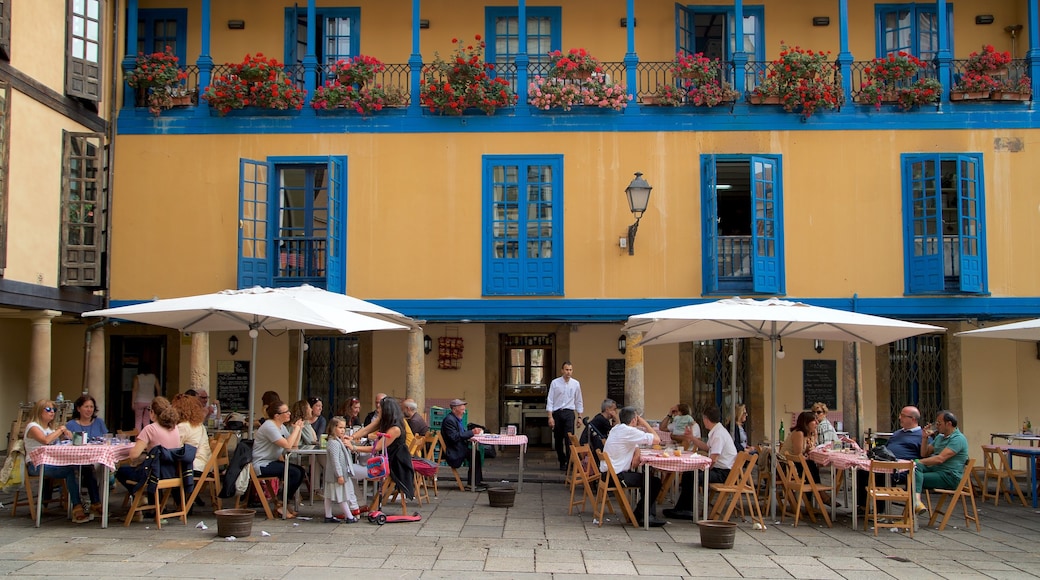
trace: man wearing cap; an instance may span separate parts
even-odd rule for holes
[[[468,442],[475,435],[480,435],[484,431],[479,428],[469,429],[461,422],[466,410],[467,402],[460,399],[453,399],[449,404],[452,412],[444,418],[441,428],[441,434],[446,446],[445,453],[445,459],[449,466],[456,469],[460,467],[466,459],[470,457],[470,452]],[[481,459],[478,454],[475,469],[475,479],[473,475],[474,466],[470,465],[467,480],[475,482],[476,489],[482,488],[482,468]]]
[[[546,410],[548,414],[548,423],[554,434],[554,443],[559,462],[560,470],[565,472],[568,467],[570,455],[570,443],[567,435],[574,433],[577,426],[581,422],[583,410],[583,403],[581,390],[579,382],[572,378],[573,366],[569,361],[565,361],[561,368],[561,376],[554,379],[550,384],[547,401]]]

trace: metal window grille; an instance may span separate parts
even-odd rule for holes
[[[942,336],[921,336],[896,341],[889,345],[891,373],[890,400],[890,430],[899,426],[898,417],[903,407],[910,405],[915,406],[921,411],[923,424],[929,421],[943,409],[947,398],[947,386],[944,350],[944,340]]]
[[[699,422],[701,414],[706,407],[713,406],[719,407],[724,418],[728,416],[731,401],[730,397],[732,378],[732,363],[730,359],[734,340],[712,340],[694,342],[694,364],[693,397],[691,413]],[[741,342],[738,350],[736,404],[747,404],[749,368],[749,339],[736,339]],[[750,430],[750,424],[744,427]]]
[[[360,398],[360,346],[357,337],[334,337],[310,336],[305,339],[308,346],[305,363],[305,391],[308,396],[321,397],[330,413],[336,413],[341,405],[353,397]]]

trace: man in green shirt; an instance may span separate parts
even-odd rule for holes
[[[919,512],[928,509],[921,500],[921,492],[928,489],[955,489],[960,483],[968,456],[968,446],[966,438],[958,428],[958,420],[952,412],[945,410],[939,413],[933,426],[926,426],[922,431],[921,453],[922,459],[915,460],[916,465],[915,476],[915,510]],[[928,437],[934,437],[930,442]]]

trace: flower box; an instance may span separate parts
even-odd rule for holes
[[[188,107],[194,105],[193,100],[191,95],[185,95],[181,96],[172,96],[172,106],[177,106]]]
[[[991,94],[989,91],[981,92],[951,91],[950,96],[950,101],[977,100],[982,100],[989,99]]]
[[[755,105],[776,105],[781,104],[781,97],[774,95],[756,95],[752,94],[747,97],[748,103]]]
[[[1031,93],[1021,92],[999,91],[995,91],[990,94],[990,100],[1005,101],[1029,101],[1031,98]]]

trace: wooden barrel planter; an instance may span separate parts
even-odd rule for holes
[[[714,520],[702,520],[697,522],[700,532],[701,545],[706,548],[719,549],[730,549],[734,546],[735,535],[737,524],[733,522],[726,522]]]
[[[506,508],[514,506],[515,496],[516,490],[511,487],[499,486],[497,487],[489,487],[487,490],[489,501],[491,507],[504,507]]]
[[[250,536],[254,519],[256,514],[256,510],[248,509],[223,509],[213,512],[217,519],[217,535],[223,537],[233,536],[238,538]]]

